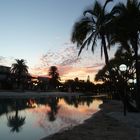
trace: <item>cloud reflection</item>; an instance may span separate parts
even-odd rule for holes
[[[91,115],[99,110],[99,105],[103,102],[95,99],[92,104],[88,107],[86,104],[80,105],[76,109],[72,104],[71,106],[65,103],[66,102],[62,99],[61,99],[58,104],[60,107],[60,108],[57,115],[56,120],[52,122],[49,121],[47,116],[49,111],[50,111],[50,107],[46,105],[47,106],[41,106],[37,108],[31,109],[30,112],[32,112],[35,117],[36,115],[36,119],[37,119],[35,124],[41,127],[45,132],[48,135],[55,133],[69,127],[74,126],[78,124],[83,122],[84,120],[89,118]]]

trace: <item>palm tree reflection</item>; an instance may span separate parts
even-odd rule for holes
[[[49,121],[55,121],[56,117],[57,114],[60,107],[59,105],[58,107],[59,98],[55,97],[54,98],[50,98],[48,102],[49,108],[50,106],[50,111],[47,112],[49,113],[47,113]]]
[[[18,132],[16,133],[20,132],[22,127],[25,123],[25,121],[26,117],[19,116],[18,113],[18,104],[16,100],[16,104],[15,108],[16,106],[15,111],[15,115],[13,116],[9,116],[7,117],[8,121],[7,125],[9,125],[7,126],[11,128],[11,132]]]
[[[14,115],[16,116],[10,116],[8,119],[8,126],[11,127],[11,132],[20,132],[21,128],[21,127],[25,122],[25,118],[27,117],[22,117],[18,116]]]
[[[50,111],[47,112],[47,114],[49,121],[55,121],[56,119],[57,114],[59,109],[60,109],[60,106],[58,105],[59,101],[60,98],[54,97],[52,99],[51,97],[48,101],[48,103],[47,103],[50,108]],[[79,106],[79,105],[83,105],[86,104],[87,106],[91,106],[89,105],[93,102],[93,98],[89,97],[91,98],[86,97],[88,98],[84,97],[86,98],[72,97],[66,97],[65,96],[64,101],[67,103],[65,104],[72,105],[76,108],[80,107]]]
[[[84,105],[85,104],[89,107],[91,103],[92,103],[94,98],[90,97],[84,97],[82,98],[76,97],[72,96],[74,97],[66,97],[64,98],[65,102],[69,105],[72,105],[76,108],[80,107],[78,106],[80,105]]]

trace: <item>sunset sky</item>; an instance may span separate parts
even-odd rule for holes
[[[80,17],[84,9],[90,6],[94,3],[94,0],[0,0],[0,65],[11,66],[15,59],[25,59],[29,68],[29,73],[37,75],[44,75],[44,76],[48,74],[48,68],[53,65],[57,65],[62,80],[68,79],[72,79],[79,76],[79,79],[87,79],[88,74],[93,82],[95,73],[104,65],[104,59],[101,60],[100,55],[100,50],[98,49],[95,50],[94,55],[89,51],[85,50],[82,52],[80,57],[77,56],[78,52],[76,45],[71,43],[70,39],[73,25]],[[113,50],[110,50],[111,58],[113,55]],[[102,3],[106,0],[100,0]],[[110,5],[108,8],[112,7]]]

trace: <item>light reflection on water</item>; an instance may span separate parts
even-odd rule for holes
[[[100,100],[94,100],[91,98],[76,98],[72,97],[72,98],[54,98],[32,99],[25,99],[21,100],[17,99],[15,100],[11,99],[0,99],[3,102],[0,102],[0,139],[5,140],[38,140],[43,137],[63,130],[69,127],[77,125],[81,123],[86,119],[87,119],[95,112],[99,110],[99,105],[103,102]]]

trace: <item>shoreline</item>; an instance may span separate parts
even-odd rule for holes
[[[83,123],[73,127],[57,133],[51,135],[40,139],[41,140],[92,140],[103,140],[139,140],[140,138],[140,113],[127,113],[127,116],[123,116],[123,107],[122,102],[113,100],[104,100],[103,104],[100,105],[100,111],[99,111],[94,114],[88,119],[83,122]],[[8,92],[4,91],[6,92],[0,92],[0,98],[29,98],[56,97],[80,96],[84,94],[81,93],[77,93],[59,92]]]
[[[51,135],[41,139],[39,140],[94,140],[139,140],[140,138],[140,132],[139,134],[140,127],[140,123],[139,124],[138,126],[135,126],[135,122],[137,125],[137,121],[140,122],[140,116],[138,113],[131,115],[131,113],[128,113],[127,116],[123,116],[123,107],[121,102],[119,101],[106,101],[108,102],[104,102],[100,107],[101,110],[92,115],[92,117],[84,121],[84,123],[80,124],[62,132],[59,132],[55,134]],[[135,120],[133,117],[131,116],[135,116]],[[119,119],[122,118],[124,119]]]
[[[25,92],[27,91],[23,92],[16,92],[12,91],[10,92],[6,91],[4,92],[0,92],[0,98],[23,98],[38,97],[51,97],[49,96],[54,97],[65,97],[70,96],[68,97],[73,96],[80,96],[84,94],[82,93],[76,93],[62,92],[42,92],[36,91],[34,92],[30,91],[32,92],[29,91]]]

